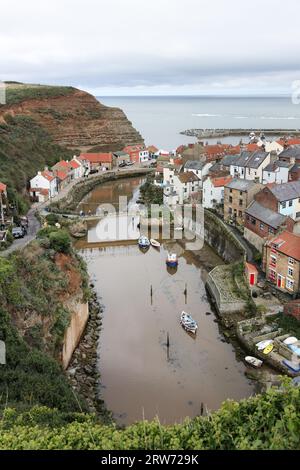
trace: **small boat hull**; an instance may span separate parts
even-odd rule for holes
[[[148,238],[146,237],[140,237],[138,241],[138,244],[141,249],[145,249],[149,247],[150,246],[150,242]]]
[[[160,242],[158,242],[158,241],[154,239],[150,239],[150,242],[153,247],[158,248],[161,246]]]
[[[250,365],[256,368],[260,368],[262,366],[263,362],[263,361],[257,358],[250,356],[246,356],[245,359],[246,362]]]
[[[189,333],[190,333],[194,335],[197,333],[198,326],[196,322],[190,315],[185,312],[182,312],[180,319],[180,323],[183,328]]]
[[[176,254],[174,252],[173,254],[169,254],[166,261],[166,265],[171,268],[176,268],[178,265],[178,259]]]

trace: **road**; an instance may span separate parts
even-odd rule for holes
[[[35,216],[35,213],[37,209],[37,205],[33,205],[27,214],[29,225],[28,229],[28,233],[24,238],[16,239],[13,243],[8,249],[1,252],[0,253],[1,256],[7,256],[11,253],[15,251],[23,248],[35,238],[38,231],[40,227],[40,224],[38,220]]]

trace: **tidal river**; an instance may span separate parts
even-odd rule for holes
[[[229,398],[238,400],[254,393],[254,384],[245,377],[246,368],[235,352],[233,345],[225,340],[207,297],[205,287],[207,272],[222,261],[207,245],[197,253],[184,251],[179,245],[175,248],[179,255],[179,266],[175,273],[168,272],[165,263],[169,242],[165,241],[159,251],[152,247],[145,253],[141,253],[135,241],[101,245],[81,240],[77,244],[77,248],[86,261],[91,279],[104,305],[103,322],[99,350],[99,365],[101,376],[101,395],[119,424],[128,424],[137,420],[159,418],[162,423],[180,422],[187,416],[192,417],[218,408],[225,399]],[[110,202],[117,203],[119,194],[136,198],[141,181],[140,177],[106,183],[92,191],[82,202],[82,207],[94,212],[99,204]],[[193,339],[180,327],[179,318],[182,310],[189,312],[198,322],[197,338]],[[167,338],[169,338],[169,351],[167,347]]]

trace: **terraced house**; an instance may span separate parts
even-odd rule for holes
[[[224,187],[224,217],[225,221],[232,221],[237,223],[243,225],[244,219],[245,211],[249,205],[253,200],[255,195],[260,191],[263,185],[248,180],[242,179],[234,179]]]
[[[295,222],[300,222],[300,181],[293,181],[283,184],[279,185],[275,184],[264,187],[259,193],[255,195],[255,200],[261,204],[262,206],[267,208],[282,215],[291,217]]]
[[[285,231],[280,234],[269,241],[265,246],[263,260],[263,268],[266,273],[266,279],[278,289],[295,297],[300,294],[300,236],[286,231]]]
[[[263,179],[263,171],[266,166],[270,164],[270,153],[258,150],[253,152],[244,151],[230,166],[230,173],[233,178],[238,178],[262,183]]]

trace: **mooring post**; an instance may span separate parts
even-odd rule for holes
[[[151,284],[150,291],[151,304],[152,306],[153,296],[153,289]]]
[[[185,304],[187,304],[187,284],[186,282],[184,292],[185,300]]]
[[[169,352],[170,344],[169,331],[167,334],[167,358],[169,361]]]

